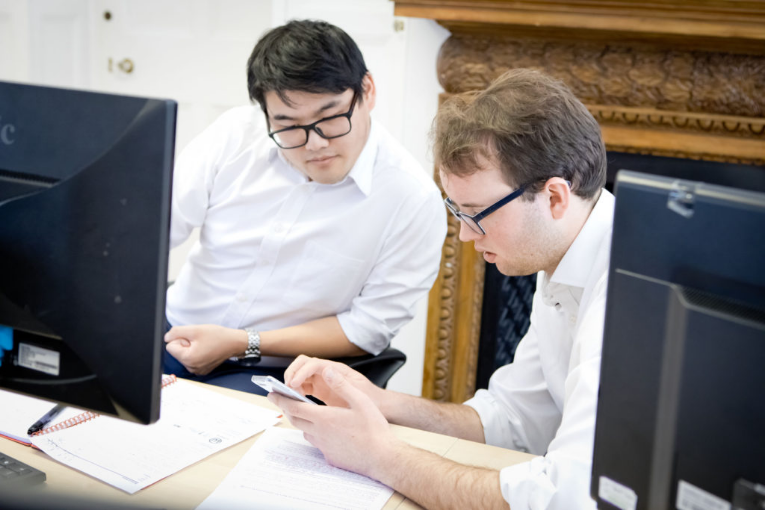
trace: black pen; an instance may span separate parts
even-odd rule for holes
[[[61,404],[58,404],[32,425],[28,430],[28,435],[32,435],[32,434],[41,430],[49,424],[66,406]]]

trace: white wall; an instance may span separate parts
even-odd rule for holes
[[[150,11],[170,19],[174,11],[187,8],[196,12],[192,36],[198,39],[206,34],[199,18],[206,13],[222,23],[227,19],[236,25],[229,32],[236,35],[245,26],[253,26],[252,41],[229,40],[228,44],[237,44],[236,55],[249,54],[253,42],[263,30],[291,18],[323,18],[346,29],[365,51],[365,60],[375,76],[379,96],[375,117],[403,142],[430,176],[433,171],[427,137],[441,88],[437,81],[435,65],[438,50],[449,33],[433,21],[398,17],[398,29],[393,31],[393,4],[388,0],[226,0],[153,0]],[[182,82],[175,85],[158,71],[153,72],[156,85],[146,80],[137,81],[136,92],[131,92],[129,80],[109,81],[112,77],[104,74],[105,59],[104,46],[118,46],[112,28],[115,22],[124,19],[128,4],[123,0],[0,0],[0,48],[14,48],[0,53],[0,80],[5,80],[130,94],[177,98],[189,105],[179,108],[178,151],[220,109],[231,101],[231,97],[217,98],[205,107],[195,106]],[[419,304],[416,316],[393,341],[393,345],[407,354],[408,362],[391,380],[389,388],[417,395],[421,394],[424,356],[427,303],[426,298]],[[225,61],[223,71],[204,72],[221,65],[221,48],[216,51],[197,51],[193,54],[199,82],[193,84],[198,90],[227,89],[240,79],[244,88],[244,57],[238,62]],[[151,45],[158,58],[173,62],[166,53],[181,48],[163,33],[163,38],[148,30],[145,37],[120,53],[138,52],[137,45]],[[170,261],[169,279],[175,278],[197,236],[193,236],[187,243],[173,250]],[[254,10],[262,14],[257,20],[245,23],[233,14],[238,8],[252,16]],[[104,25],[103,11],[112,9],[119,17]],[[135,66],[146,70],[149,57],[144,47],[141,59]],[[229,96],[244,102],[235,85]],[[212,34],[214,44],[223,44],[221,37]],[[227,87],[216,86],[222,80]]]
[[[29,77],[29,67],[30,57],[28,8],[27,0],[0,0],[0,48],[4,49],[0,53],[0,79],[14,81],[27,81]]]
[[[415,156],[425,170],[432,175],[433,165],[428,139],[429,128],[438,106],[438,94],[443,90],[437,80],[436,67],[436,59],[440,46],[449,35],[448,31],[433,21],[413,18],[400,18],[404,23],[404,31],[406,35],[404,76],[403,117],[401,140],[406,148]],[[393,339],[392,346],[405,352],[408,358],[407,362],[393,377],[388,385],[390,389],[420,396],[422,391],[427,313],[427,297],[419,303],[415,318]]]

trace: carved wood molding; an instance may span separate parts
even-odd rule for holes
[[[628,46],[583,41],[561,42],[542,39],[492,35],[454,34],[442,46],[437,65],[438,78],[445,90],[451,93],[482,89],[506,70],[514,68],[536,68],[564,81],[584,103],[591,104],[654,108],[659,110],[680,111],[747,117],[762,117],[765,113],[765,60],[762,56]]]
[[[765,2],[721,0],[653,0],[650,4],[637,0],[521,0],[509,2],[498,0],[396,0],[396,14],[434,18],[453,32],[442,46],[437,63],[438,79],[448,94],[482,89],[502,73],[513,68],[536,68],[564,81],[585,104],[599,122],[608,150],[625,152],[765,166]],[[462,245],[457,238],[457,220],[450,218],[449,232],[443,254],[441,271],[430,296],[423,396],[460,403],[474,393],[485,263],[469,245]]]
[[[442,401],[446,401],[449,394],[451,364],[452,342],[454,338],[454,320],[456,308],[455,303],[458,292],[457,284],[458,280],[457,276],[459,267],[456,255],[460,248],[459,241],[456,236],[456,218],[448,217],[447,236],[444,243],[439,273],[435,282],[429,294],[428,309],[428,318],[422,395],[427,398]]]
[[[741,48],[762,49],[765,42],[765,32],[761,29],[765,22],[765,3],[754,0],[655,0],[648,2],[640,0],[408,0],[395,0],[395,15],[434,19],[453,32],[479,26],[485,31],[495,26],[547,28],[575,32],[620,32],[627,36],[673,41],[691,39],[698,45],[727,44]]]
[[[765,159],[761,158],[757,159],[747,159],[735,157],[727,157],[709,153],[691,153],[674,150],[662,150],[653,148],[647,149],[643,149],[630,146],[610,145],[607,150],[618,152],[678,158],[712,161],[724,163],[759,166],[765,166]]]
[[[462,402],[470,398],[475,390],[475,378],[478,356],[478,339],[480,327],[483,286],[485,268],[483,258],[469,245],[458,240],[459,224],[457,219],[449,214],[447,235],[443,248],[439,275],[429,295],[427,335],[423,384],[423,396],[439,401]],[[435,179],[441,189],[440,181],[436,172]]]
[[[617,124],[648,129],[659,129],[671,131],[681,130],[695,133],[719,135],[748,139],[765,140],[765,118],[758,118],[710,114],[701,114],[678,111],[669,111],[652,108],[642,108],[624,107],[613,105],[599,105],[587,104],[589,110],[600,124]]]

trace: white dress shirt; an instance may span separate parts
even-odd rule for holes
[[[551,277],[543,272],[538,274],[528,332],[518,346],[514,362],[499,369],[492,375],[488,390],[480,390],[467,403],[479,413],[487,443],[544,456],[528,462],[502,469],[500,473],[501,491],[513,510],[570,509],[596,508],[589,496],[591,468],[605,311],[607,281],[614,202],[613,194],[603,190],[587,221]]]
[[[264,115],[256,105],[231,109],[191,142],[180,156],[175,169],[171,221],[171,247],[181,244],[195,227],[201,227],[199,240],[167,296],[167,318],[172,325],[212,323],[232,328],[254,327],[265,332],[335,315],[351,343],[375,355],[387,347],[394,334],[413,317],[414,307],[433,285],[439,266],[441,249],[446,231],[446,214],[439,189],[413,157],[380,125],[372,121],[369,137],[353,168],[341,182],[331,185],[315,183],[289,164],[267,134]]]

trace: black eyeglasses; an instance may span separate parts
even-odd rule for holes
[[[351,119],[359,93],[355,92],[348,112],[343,114],[323,118],[309,125],[298,125],[279,130],[268,134],[281,149],[292,149],[301,147],[307,144],[309,136],[311,130],[315,131],[318,135],[325,139],[332,139],[341,137],[347,135],[352,129]]]
[[[520,187],[508,195],[482,211],[475,215],[469,215],[459,211],[454,203],[447,197],[444,202],[451,213],[460,220],[464,222],[475,232],[481,235],[487,234],[480,224],[480,221],[503,206],[522,195],[527,187],[525,185]]]

